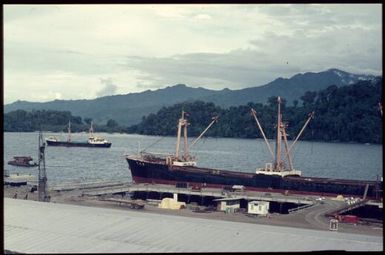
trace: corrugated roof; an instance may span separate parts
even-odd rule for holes
[[[102,208],[50,203],[4,198],[4,249],[25,253],[112,253],[121,252],[126,253],[133,252],[137,253],[164,252],[241,252],[286,251],[340,250],[357,251],[381,251],[383,247],[383,237],[351,234],[327,231],[319,231],[304,229],[203,219],[158,214],[127,210]]]

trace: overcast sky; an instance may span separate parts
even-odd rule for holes
[[[296,73],[311,71],[318,72],[333,68],[338,68],[349,72],[382,75],[382,6],[378,4],[329,4],[313,5],[305,4],[283,5],[264,5],[260,4],[240,5],[183,5],[4,5],[4,104],[20,100],[44,102],[59,99],[92,99],[101,96],[153,90],[181,83],[194,87],[202,87],[219,90],[225,88],[235,89],[263,85],[279,77],[289,78]]]

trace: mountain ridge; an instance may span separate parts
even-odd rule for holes
[[[335,68],[331,68],[325,71],[298,73],[289,78],[284,78],[280,77],[268,83],[261,86],[233,90],[226,88],[219,90],[214,90],[201,87],[196,88],[190,87],[184,84],[178,84],[155,90],[148,90],[141,92],[107,96],[91,99],[63,100],[55,100],[47,102],[31,102],[23,100],[19,100],[4,106],[4,113],[19,109],[28,111],[35,110],[62,110],[69,111],[74,115],[84,118],[91,118],[97,123],[106,123],[109,119],[113,119],[122,125],[130,125],[139,123],[143,116],[154,113],[164,106],[169,106],[178,103],[189,101],[199,100],[207,102],[212,102],[221,107],[228,107],[241,105],[249,102],[262,103],[266,103],[269,97],[278,95],[286,99],[288,104],[292,104],[294,100],[298,100],[307,91],[317,91],[325,88],[331,85],[342,86],[353,84],[360,80],[370,80],[374,82],[382,76],[362,74],[353,74]]]

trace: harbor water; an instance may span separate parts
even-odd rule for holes
[[[141,150],[158,153],[175,153],[176,137],[168,137],[150,136],[127,134],[112,134],[100,133],[99,135],[112,142],[111,148],[52,147],[47,145],[45,157],[47,176],[49,185],[54,185],[66,182],[118,181],[131,182],[131,175],[124,156],[128,154],[136,154]],[[302,171],[302,176],[335,178],[367,180],[376,180],[377,176],[382,177],[383,168],[382,145],[368,144],[333,143],[298,141],[293,150],[293,161],[295,169]],[[265,163],[272,162],[272,158],[263,139],[209,138],[203,138],[191,149],[191,154],[196,157],[197,166],[246,172],[255,172],[256,168],[263,167]],[[38,157],[38,133],[12,133],[4,132],[4,148],[3,152],[4,162],[4,170],[14,173],[38,175],[38,167],[26,168],[8,165],[7,162],[15,156],[31,156],[37,163]],[[87,141],[88,133],[75,134],[71,135],[73,141]],[[64,140],[67,136],[63,133],[47,133],[43,133],[44,138],[54,135]],[[273,140],[270,145],[274,148]],[[194,138],[190,138],[190,144]]]

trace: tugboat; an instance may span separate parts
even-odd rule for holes
[[[56,138],[57,137],[51,136],[46,139],[47,145],[51,146],[55,146],[76,147],[87,147],[106,148],[110,148],[112,144],[112,143],[106,140],[105,138],[99,137],[94,136],[94,132],[92,123],[91,121],[91,126],[89,132],[89,137],[87,141],[88,142],[84,142],[72,141],[71,136],[71,124],[69,121],[68,128],[68,136],[67,141],[61,141]]]
[[[234,185],[240,185],[250,190],[269,192],[301,194],[324,196],[349,195],[356,195],[374,199],[382,199],[382,181],[371,181],[309,177],[301,177],[301,171],[294,169],[292,160],[290,153],[293,147],[310,121],[314,117],[314,113],[310,113],[307,120],[299,133],[289,147],[287,140],[287,135],[285,130],[286,124],[282,122],[281,108],[280,107],[281,102],[280,97],[277,99],[278,107],[276,145],[275,156],[273,153],[257,118],[255,110],[251,108],[251,113],[254,117],[271,154],[273,161],[272,163],[267,163],[264,168],[258,168],[253,172],[248,173],[226,170],[213,169],[197,167],[194,158],[189,155],[189,147],[187,143],[187,129],[188,123],[183,112],[178,124],[176,151],[175,155],[157,155],[149,153],[140,152],[139,155],[126,155],[126,159],[133,178],[133,181],[137,183],[151,183],[170,184],[175,185],[182,182],[192,186],[203,185],[207,187],[224,188]],[[182,127],[184,132],[184,154],[180,156],[179,149]],[[216,120],[216,118],[192,144],[193,145]],[[283,139],[285,147],[285,154],[282,156],[281,145]],[[284,159],[287,159],[288,164],[285,164]]]
[[[8,161],[8,164],[11,165],[25,167],[36,167],[38,164],[35,162],[31,163],[30,161],[34,160],[29,156],[14,156],[14,160]]]

